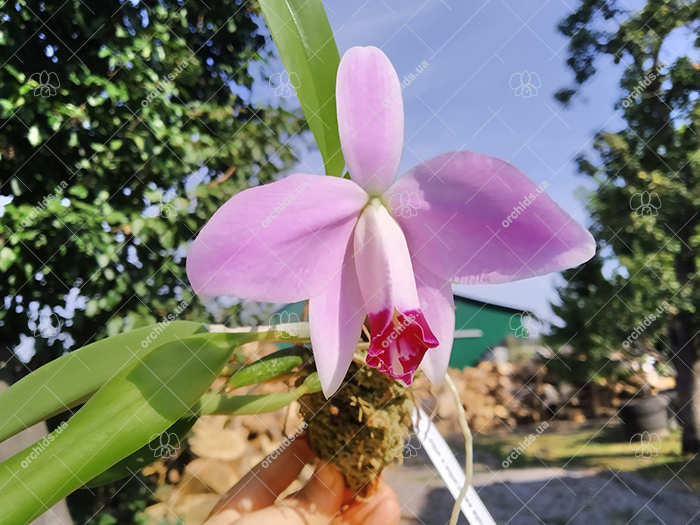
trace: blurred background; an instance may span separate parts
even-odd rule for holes
[[[470,149],[500,157],[519,167],[597,237],[598,254],[584,266],[556,275],[499,286],[455,286],[457,321],[452,370],[476,438],[478,491],[498,523],[700,523],[699,476],[695,456],[700,450],[700,295],[697,263],[700,217],[698,117],[700,3],[690,0],[324,0],[340,53],[354,45],[376,45],[387,53],[401,77],[407,118],[402,171],[445,150]],[[285,72],[254,0],[184,0],[39,3],[20,0],[0,5],[0,297],[0,388],[7,387],[50,360],[106,336],[174,318],[240,325],[304,319],[304,305],[260,305],[229,298],[203,301],[192,294],[183,268],[188,245],[213,212],[240,189],[269,182],[293,172],[322,173],[323,167],[296,101],[294,77]],[[72,495],[44,523],[201,523],[220,496],[296,426],[292,411],[246,418],[203,417],[188,442],[169,446],[167,457],[124,482]],[[406,523],[445,523],[449,517],[450,497],[421,449],[385,477],[398,493]],[[449,393],[419,379],[414,391],[447,437],[459,431]],[[0,460],[33,442],[44,427],[0,447]],[[273,351],[272,347],[254,347],[251,356]],[[70,414],[49,421],[52,429]]]

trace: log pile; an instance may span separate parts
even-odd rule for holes
[[[480,363],[475,367],[449,371],[460,395],[460,400],[466,411],[468,421],[473,433],[482,432],[505,427],[512,430],[518,425],[530,425],[553,419],[582,423],[591,418],[610,418],[643,388],[655,393],[673,388],[675,383],[672,377],[660,377],[652,372],[641,370],[622,381],[602,380],[596,384],[580,388],[552,377],[546,366],[536,359],[522,364],[500,363],[488,361]],[[437,386],[430,384],[424,376],[418,376],[412,388],[426,411],[434,416],[437,427],[444,435],[459,431],[456,407],[452,393],[445,384]]]
[[[450,374],[459,392],[461,401],[467,412],[467,419],[474,432],[481,431],[504,424],[511,427],[516,425],[515,416],[521,404],[513,397],[516,390],[514,380],[516,375],[509,364],[486,362],[477,367],[460,370],[450,370]],[[422,402],[424,410],[435,415],[438,428],[442,433],[447,434],[458,431],[457,410],[452,392],[444,384],[439,386],[431,385],[424,376],[418,376],[412,389]]]

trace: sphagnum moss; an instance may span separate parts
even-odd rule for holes
[[[387,375],[369,367],[353,362],[343,383],[337,392],[328,401],[321,392],[301,397],[301,413],[308,425],[306,432],[309,444],[319,458],[327,460],[338,467],[344,475],[348,486],[357,496],[364,497],[371,495],[378,483],[377,477],[384,467],[401,458],[402,438],[410,429],[413,404],[411,391]]]

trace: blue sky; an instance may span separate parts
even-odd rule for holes
[[[602,128],[619,128],[621,123],[612,109],[619,92],[617,85],[623,66],[608,62],[584,89],[570,109],[560,110],[553,93],[571,83],[572,75],[565,64],[567,39],[556,31],[556,25],[572,11],[563,0],[370,0],[366,1],[324,0],[340,53],[355,45],[372,45],[382,48],[392,61],[401,79],[412,72],[425,60],[429,66],[403,91],[406,116],[406,142],[401,172],[421,161],[450,150],[469,149],[507,159],[537,182],[548,181],[547,192],[565,209],[584,225],[589,223],[582,196],[595,186],[585,177],[577,174],[573,159],[580,152],[590,151],[592,136]],[[504,285],[474,286],[455,286],[457,293],[493,302],[535,311],[544,319],[555,320],[548,303],[555,297],[556,283],[564,282],[559,275],[545,277]],[[538,74],[541,84],[536,96],[525,98],[515,95],[510,78],[525,71]],[[322,172],[320,157],[311,152],[302,155],[303,169]],[[568,0],[572,8],[578,3]]]

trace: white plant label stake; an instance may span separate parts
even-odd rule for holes
[[[425,412],[420,408],[416,407],[412,416],[414,431],[420,440],[430,459],[440,474],[448,489],[454,498],[458,498],[465,481],[464,469],[459,464],[447,443]],[[497,525],[475,490],[470,486],[460,506],[463,514],[471,525]]]

